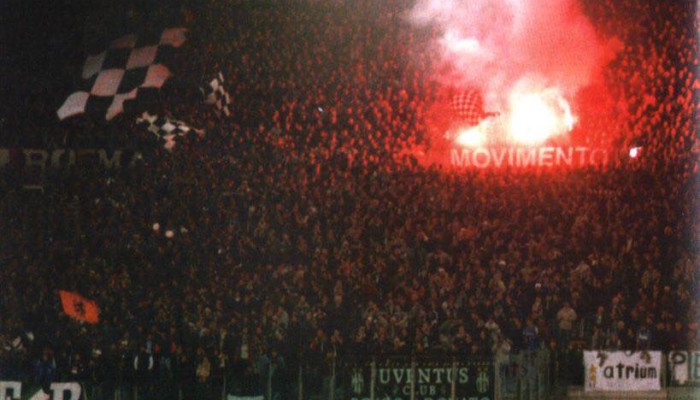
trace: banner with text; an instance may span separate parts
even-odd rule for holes
[[[668,355],[668,367],[670,382],[670,386],[700,386],[700,351],[671,351]]]
[[[513,168],[538,167],[574,167],[603,166],[608,164],[610,156],[608,149],[576,146],[574,147],[514,147],[492,148],[479,147],[475,148],[453,148],[450,152],[450,164],[454,167],[477,168],[481,169],[506,167]]]
[[[82,168],[93,168],[98,167],[108,169],[116,169],[126,167],[132,167],[139,163],[143,163],[143,154],[127,149],[107,149],[93,148],[71,149],[50,149],[8,148],[0,148],[0,169],[24,169],[37,168],[43,170],[48,168],[55,169],[62,169],[75,166]]]
[[[347,386],[345,392],[349,394],[348,398],[352,400],[367,400],[372,398],[372,390],[376,399],[407,400],[412,398],[412,393],[416,400],[445,400],[450,399],[454,389],[456,400],[494,400],[494,370],[493,363],[487,362],[437,362],[417,361],[413,368],[409,359],[403,361],[394,361],[390,364],[376,365],[373,374],[371,365],[357,365],[344,368],[346,375],[343,380]]]
[[[609,352],[599,351],[584,351],[585,380],[584,391],[637,391],[660,390],[661,360],[661,352],[657,351],[628,352],[618,351]]]
[[[80,400],[84,398],[81,385],[76,382],[52,382],[47,393],[41,387],[34,385],[25,385],[21,382],[17,381],[0,381],[0,399],[7,400]]]

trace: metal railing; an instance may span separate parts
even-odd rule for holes
[[[239,400],[247,399],[266,400],[422,400],[426,399],[529,400],[547,399],[558,388],[557,359],[549,350],[538,350],[478,359],[465,356],[413,356],[407,355],[385,356],[336,356],[332,354],[321,358],[309,358],[286,362],[280,358],[271,359],[264,357],[253,363],[246,362],[213,369],[209,378],[197,380],[193,370],[182,373],[164,373],[157,371],[139,376],[129,373],[108,375],[101,380],[61,377],[60,381],[77,383],[80,388],[79,398],[75,398],[75,392],[52,396],[54,400]],[[26,378],[20,397],[15,393],[0,393],[4,397],[31,399],[41,388]]]
[[[535,400],[558,399],[584,391],[584,365],[580,351],[557,352],[547,349],[539,349],[479,359],[456,355],[428,356],[409,355],[339,356],[331,354],[321,357],[298,357],[287,362],[280,358],[262,356],[254,362],[247,361],[225,366],[217,365],[205,379],[197,379],[194,364],[187,370],[165,369],[149,371],[139,376],[127,369],[101,375],[102,379],[88,373],[82,376],[60,376],[51,384],[43,384],[53,400],[336,400],[449,400]],[[659,372],[660,386],[670,398],[700,398],[700,351],[675,351],[662,356]],[[24,362],[23,375],[18,368],[0,368],[0,399],[33,399],[41,388],[32,378],[30,365]],[[635,352],[617,352],[630,356]]]

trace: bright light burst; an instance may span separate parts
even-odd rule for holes
[[[482,51],[482,47],[478,39],[470,37],[464,38],[460,36],[460,34],[454,31],[448,31],[443,38],[443,44],[451,51],[458,54],[469,55],[474,55]]]
[[[557,88],[550,88],[539,90],[516,87],[511,93],[509,99],[509,110],[507,118],[508,133],[510,140],[523,145],[534,145],[539,144],[552,137],[562,135],[571,131],[576,121],[571,111],[569,104]]]
[[[484,145],[486,141],[486,137],[480,125],[478,125],[459,131],[455,139],[455,143],[464,147],[480,147]]]

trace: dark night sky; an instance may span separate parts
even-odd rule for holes
[[[2,70],[2,108],[0,112],[3,117],[20,116],[33,108],[30,103],[42,102],[42,97],[53,98],[50,93],[58,91],[68,83],[65,78],[66,66],[73,64],[79,55],[82,41],[82,32],[80,21],[84,16],[84,11],[77,2],[53,2],[42,0],[10,0],[2,3],[1,18],[2,33],[0,46],[3,50],[1,66]]]

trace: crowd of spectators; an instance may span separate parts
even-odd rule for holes
[[[0,282],[0,377],[31,373],[39,383],[55,378],[108,380],[116,376],[162,377],[207,382],[230,372],[244,382],[266,382],[266,373],[278,368],[291,376],[302,363],[310,374],[323,374],[330,356],[390,354],[453,355],[483,359],[500,352],[545,348],[566,352],[569,348],[695,350],[698,344],[698,220],[695,207],[696,175],[697,17],[689,2],[587,1],[587,11],[602,33],[618,36],[625,45],[604,73],[610,88],[624,106],[624,145],[643,144],[645,156],[609,167],[562,170],[453,170],[419,165],[401,151],[431,144],[424,112],[437,93],[428,58],[421,54],[423,34],[407,24],[402,12],[409,4],[403,1],[284,2],[217,1],[187,14],[193,38],[217,38],[201,50],[226,74],[233,101],[233,117],[221,122],[212,112],[194,111],[170,98],[169,112],[208,129],[204,139],[179,144],[172,154],[149,142],[142,162],[129,169],[72,168],[46,172],[41,191],[23,191],[17,171],[4,171],[0,181]],[[63,315],[57,290],[74,290],[100,305],[100,324],[84,325]],[[95,140],[135,148],[130,134],[92,126]],[[77,142],[91,144],[84,132]]]

